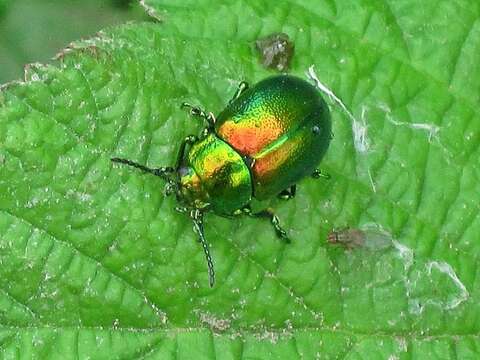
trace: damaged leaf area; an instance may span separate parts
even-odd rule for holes
[[[231,0],[217,6],[208,1],[143,0],[146,11],[161,22],[130,24],[104,31],[98,37],[72,44],[50,65],[33,64],[27,67],[24,81],[5,84],[0,93],[0,349],[1,358],[197,359],[201,358],[366,359],[478,358],[480,327],[478,256],[480,173],[479,158],[480,126],[478,104],[480,91],[478,5],[439,0],[390,2],[384,1],[287,1],[271,7],[267,1]],[[202,126],[179,108],[185,100],[219,114],[243,79],[253,83],[271,74],[259,61],[254,41],[278,32],[287,34],[295,47],[290,72],[315,84],[330,103],[334,135],[322,168],[332,179],[301,181],[295,200],[272,202],[293,243],[287,245],[277,240],[268,222],[244,218],[230,220],[207,214],[205,227],[217,273],[216,287],[209,288],[204,257],[188,218],[174,211],[175,200],[164,197],[162,180],[111,164],[111,156],[125,157],[152,167],[172,165],[179,143],[186,135],[198,133]],[[328,241],[334,228],[339,237],[335,244]]]

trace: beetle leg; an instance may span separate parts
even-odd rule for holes
[[[327,173],[325,173],[318,169],[316,169],[311,175],[311,177],[317,179],[322,178],[328,180],[332,177]]]
[[[213,262],[210,253],[207,241],[206,241],[204,233],[203,220],[203,213],[197,209],[191,211],[190,216],[192,218],[194,226],[194,230],[199,237],[199,242],[201,243],[205,256],[207,263],[208,269],[209,283],[210,287],[213,287],[215,280],[215,275]]]
[[[121,158],[111,158],[112,163],[113,162],[120,163],[126,165],[136,168],[146,173],[149,173],[162,178],[167,181],[171,181],[171,175],[175,172],[175,168],[170,167],[150,168],[130,160]]]
[[[238,85],[238,87],[233,97],[229,102],[229,104],[231,103],[239,97],[244,91],[248,89],[249,86],[247,82],[243,81]]]
[[[199,107],[193,105],[186,102],[181,103],[181,108],[184,108],[189,109],[189,112],[191,116],[196,117],[203,119],[207,122],[209,128],[213,128],[215,123],[215,118],[213,114],[214,113],[208,112],[208,113]]]
[[[186,147],[187,145],[191,145],[197,141],[198,141],[198,137],[194,135],[190,135],[186,137],[185,137],[183,141],[180,146],[177,156],[176,164],[175,166],[175,170],[178,171],[178,170],[182,164],[184,159]]]
[[[285,189],[278,194],[278,198],[285,200],[289,200],[295,197],[296,195],[296,186],[295,184],[290,187],[291,188]]]
[[[247,205],[242,209],[245,214],[252,217],[263,218],[268,218],[273,226],[276,233],[278,237],[289,243],[291,242],[285,230],[280,226],[280,222],[279,219],[274,213],[272,209],[268,208],[264,210],[260,211],[256,213],[252,213],[251,210],[250,206]]]

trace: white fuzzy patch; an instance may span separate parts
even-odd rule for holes
[[[357,152],[364,153],[369,150],[369,142],[367,136],[367,128],[365,120],[365,116],[366,110],[364,107],[362,110],[362,121],[358,121],[341,100],[340,98],[335,95],[335,93],[320,81],[316,73],[313,65],[311,65],[306,73],[307,77],[308,77],[314,82],[316,87],[330,98],[334,102],[339,105],[341,109],[345,112],[352,122],[352,131],[354,143],[355,148]]]
[[[433,124],[425,123],[412,123],[396,121],[397,120],[393,119],[391,115],[387,114],[387,120],[391,123],[396,126],[403,126],[416,130],[426,131],[426,132],[428,136],[428,141],[431,143],[432,139],[436,138],[440,129],[441,128]]]
[[[459,279],[452,267],[447,263],[443,262],[432,261],[426,264],[428,273],[431,274],[432,269],[435,268],[439,271],[445,274],[452,280],[459,291],[458,295],[454,297],[449,301],[444,304],[444,309],[451,309],[455,308],[462,303],[468,299],[469,295],[468,291],[464,285]]]

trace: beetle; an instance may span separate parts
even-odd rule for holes
[[[188,109],[191,116],[205,120],[207,125],[199,136],[188,135],[180,145],[175,166],[151,168],[127,159],[113,157],[111,161],[127,165],[160,177],[166,181],[165,195],[175,195],[179,205],[176,210],[189,215],[204,251],[208,267],[209,283],[212,288],[215,280],[214,266],[204,232],[204,214],[208,211],[227,218],[243,214],[250,216],[268,218],[273,226],[278,237],[289,242],[286,231],[280,226],[279,220],[270,207],[255,213],[250,206],[253,199],[263,201],[277,196],[284,199],[292,199],[296,193],[296,182],[309,175],[316,178],[329,176],[316,169],[327,150],[332,136],[330,113],[327,105],[315,87],[304,80],[290,75],[278,75],[264,79],[251,87],[245,82],[241,82],[225,109],[216,117],[211,113],[184,102],[181,107]]]

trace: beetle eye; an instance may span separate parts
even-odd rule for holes
[[[321,131],[319,127],[315,125],[315,126],[312,127],[312,130],[313,134],[318,135]]]

